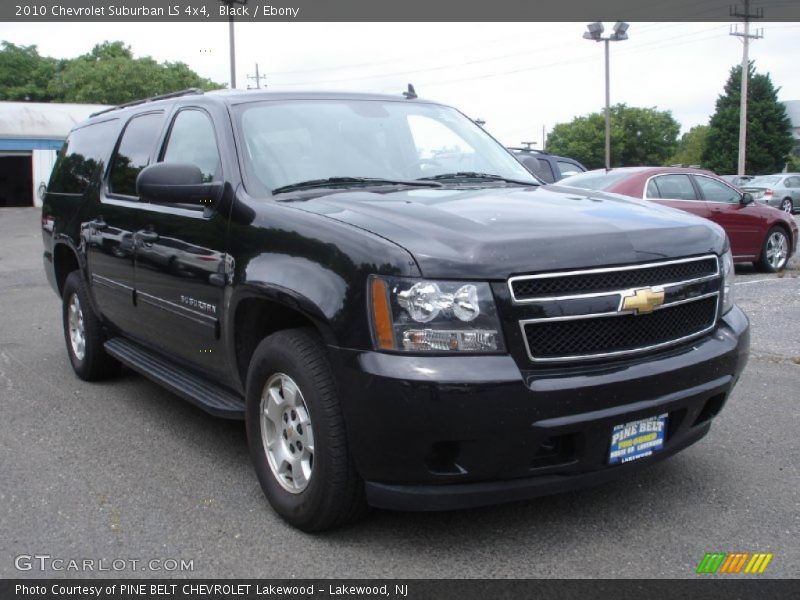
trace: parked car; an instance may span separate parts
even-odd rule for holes
[[[630,167],[608,170],[595,170],[564,180],[559,184],[583,189],[600,190],[648,200],[710,219],[723,227],[729,238],[735,262],[753,262],[764,271],[771,272],[781,270],[796,250],[799,229],[793,218],[771,207],[756,203],[750,194],[742,192],[709,171],[670,167]]]
[[[722,179],[735,186],[740,188],[755,177],[757,177],[753,175],[717,175]]]
[[[509,149],[527,170],[546,183],[551,183],[573,175],[587,171],[586,167],[576,160],[571,158],[554,155],[544,151],[526,147],[511,147]]]
[[[790,214],[796,211],[800,211],[800,173],[785,173],[781,174],[758,176],[739,187],[743,190],[751,193],[757,201],[776,207],[785,212]]]
[[[414,97],[339,93],[189,91],[104,111],[73,129],[59,157],[43,203],[44,264],[48,279],[60,298],[67,355],[77,376],[89,381],[115,376],[122,362],[216,416],[245,420],[250,455],[263,492],[279,515],[302,530],[317,531],[355,520],[368,505],[405,510],[443,510],[519,500],[625,477],[702,439],[725,404],[747,361],[750,323],[733,301],[733,260],[724,231],[710,221],[634,199],[542,185],[507,150],[456,109]],[[188,249],[209,249],[215,272],[193,277],[168,265],[178,239]],[[133,256],[108,254],[79,238],[85,229],[131,231]],[[73,171],[90,160],[93,167],[84,178]]]

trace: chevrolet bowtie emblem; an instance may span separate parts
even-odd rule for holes
[[[642,288],[630,291],[623,297],[620,311],[633,311],[637,314],[647,314],[652,312],[657,307],[663,304],[665,299],[665,294],[663,288]]]

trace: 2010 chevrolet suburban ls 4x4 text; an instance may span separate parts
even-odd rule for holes
[[[733,263],[724,232],[710,221],[644,201],[596,192],[549,188],[530,175],[504,147],[455,109],[414,97],[309,93],[188,91],[107,110],[73,129],[58,159],[43,206],[44,263],[50,281],[61,297],[67,351],[77,376],[90,381],[114,375],[123,363],[219,417],[245,418],[251,457],[267,499],[283,518],[307,532],[337,526],[356,518],[367,505],[407,510],[439,510],[510,501],[607,481],[666,457],[701,439],[724,404],[748,358],[748,318],[733,304]]]

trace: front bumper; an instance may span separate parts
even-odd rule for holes
[[[674,454],[707,434],[712,418],[720,411],[746,363],[749,349],[749,323],[737,306],[724,317],[711,335],[680,348],[602,365],[522,370],[511,356],[419,357],[333,349],[351,451],[361,476],[366,480],[367,499],[373,506],[406,510],[436,510],[471,507],[522,499],[600,483],[636,470]],[[652,456],[622,465],[607,465],[612,426],[664,413],[670,414],[664,447]]]

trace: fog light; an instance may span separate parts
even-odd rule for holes
[[[424,329],[426,330],[408,330],[403,333],[403,349],[411,351],[470,351],[474,352],[487,351],[494,351],[498,350],[497,337],[497,332],[492,330],[475,330],[469,331]]]

